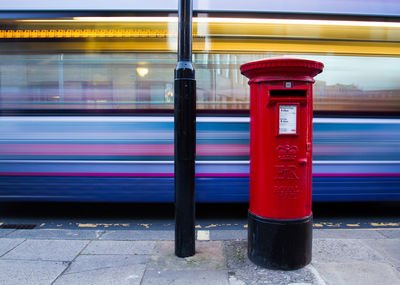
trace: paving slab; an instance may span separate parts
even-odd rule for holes
[[[365,243],[373,249],[377,251],[385,257],[385,259],[389,260],[389,262],[398,268],[400,268],[400,239],[384,239],[382,240],[368,240],[364,241]]]
[[[5,254],[9,251],[13,249],[26,240],[24,239],[14,239],[4,238],[0,238],[0,256],[1,256]]]
[[[379,239],[386,238],[376,230],[372,230],[352,229],[353,230],[345,229],[314,229],[313,232],[313,239],[325,239],[329,238],[336,239]]]
[[[400,230],[396,230],[392,229],[394,230],[378,230],[378,232],[387,238],[391,238],[400,239]]]
[[[255,268],[251,269],[238,269],[234,271],[229,271],[229,274],[231,274],[230,279],[236,278],[235,279],[242,282],[247,285],[254,284],[264,284],[283,285],[296,284],[321,285],[320,283],[311,271],[307,267],[300,269],[291,271],[271,270],[255,266]]]
[[[155,246],[155,241],[122,241],[100,240],[95,240],[90,243],[81,254],[151,254]]]
[[[65,274],[79,273],[84,272],[100,270],[108,268],[126,267],[128,266],[145,265],[149,261],[150,257],[149,255],[79,255],[72,263],[68,269]]]
[[[247,254],[247,241],[229,241],[224,243],[224,247],[229,277],[230,285],[267,284],[286,284],[319,284],[318,279],[309,266],[303,268],[298,270],[289,271],[271,270],[257,266],[248,259]]]
[[[194,256],[183,258],[176,257],[175,254],[174,241],[161,241],[156,244],[154,252],[148,265],[149,270],[163,271],[170,270],[212,270],[222,270],[226,268],[225,258],[223,252],[223,244],[219,241],[196,241],[196,252]]]
[[[3,237],[5,237],[9,234],[15,231],[15,229],[0,229],[0,238]]]
[[[236,278],[235,276],[231,275],[230,275],[228,279],[229,281],[229,285],[245,285],[247,284],[243,281]]]
[[[174,240],[174,231],[167,231],[159,230],[161,231],[151,230],[118,230],[116,231],[106,231],[100,238],[100,240],[124,240],[128,241],[129,240]]]
[[[3,256],[1,259],[12,259],[35,260],[60,261],[72,261],[82,250],[90,241],[72,240],[26,240],[26,241]]]
[[[213,240],[246,240],[248,235],[248,234],[247,230],[214,230],[210,231],[210,239]]]
[[[35,229],[33,230],[17,230],[9,234],[7,237],[12,238],[18,238],[37,239],[48,240],[52,239],[61,240],[67,240],[71,239],[78,240],[90,240],[99,238],[104,231],[100,230],[79,230],[49,229]]]
[[[141,285],[164,285],[168,284],[181,285],[229,285],[227,272],[223,270],[196,270],[196,272],[185,270],[170,270],[166,271],[150,270],[146,270],[145,274],[142,281]]]
[[[369,247],[360,240],[350,239],[313,239],[312,260],[321,263],[338,262],[342,262],[347,263],[351,262],[370,261],[374,262],[383,260],[382,259],[381,255]]]
[[[174,255],[174,231],[139,230],[62,230],[36,229],[34,230],[11,230],[6,237],[0,239],[0,284],[26,285],[33,284],[119,284],[189,284],[220,284],[239,285],[262,284],[286,285],[375,284],[400,284],[400,230],[364,230],[314,229],[313,252],[313,260],[311,264],[299,270],[290,271],[268,270],[255,265],[247,258],[247,230],[207,230],[210,241],[196,241],[196,253],[193,257],[179,258]]]
[[[382,263],[364,262],[357,263],[324,263],[320,264],[316,263],[314,265],[328,285],[330,284],[339,285],[375,285],[379,284],[392,285],[396,285],[400,284],[400,280],[396,271],[390,265]]]
[[[5,285],[28,285],[32,284],[39,285],[50,285],[67,267],[69,263],[61,262],[40,261],[16,260],[0,260],[0,272],[3,274],[0,274],[0,284]]]
[[[70,284],[79,285],[140,285],[145,270],[146,264],[135,264],[137,265],[125,266],[111,267],[99,268],[91,270],[68,273],[64,274],[55,281],[52,285],[72,285]]]

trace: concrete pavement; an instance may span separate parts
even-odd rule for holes
[[[137,285],[168,284],[200,285],[213,284],[242,285],[247,284],[285,284],[298,285],[313,284],[317,285],[332,284],[373,284],[400,285],[400,228],[388,229],[315,229],[313,243],[313,259],[311,264],[302,269],[293,271],[277,271],[260,268],[251,263],[247,257],[247,230],[201,230],[197,231],[196,256],[178,259],[174,254],[174,231],[137,230],[41,229],[24,230],[0,229],[0,284],[8,285],[69,284],[105,284],[110,285],[139,284]]]

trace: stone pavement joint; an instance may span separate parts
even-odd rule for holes
[[[129,285],[178,284],[193,285],[220,284],[224,285],[281,284],[285,285],[374,284],[400,284],[400,229],[382,230],[346,230],[328,229],[314,230],[312,263],[301,269],[292,271],[268,270],[255,265],[247,258],[247,231],[210,229],[206,234],[202,233],[196,243],[196,253],[193,257],[179,258],[174,255],[174,231],[138,230],[95,230],[91,229],[73,230],[51,230],[45,229],[23,230],[10,230],[1,229],[0,234],[0,284],[9,285],[40,285],[85,284]]]

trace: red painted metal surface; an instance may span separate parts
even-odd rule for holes
[[[241,72],[250,79],[249,83],[251,100],[250,107],[250,212],[258,216],[273,219],[300,219],[311,215],[312,141],[312,109],[313,105],[312,92],[313,77],[322,71],[323,64],[315,61],[285,58],[276,58],[247,63],[241,66]]]

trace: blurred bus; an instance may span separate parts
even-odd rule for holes
[[[0,201],[112,201],[135,202],[172,202],[174,198],[173,175],[173,71],[176,63],[177,35],[177,15],[174,1],[152,1],[137,8],[120,0],[96,6],[93,1],[60,3],[40,0],[41,5],[19,0],[2,7],[0,15]],[[239,67],[243,63],[268,57],[296,57],[321,61],[325,66],[324,72],[316,77],[314,94],[313,201],[375,201],[400,200],[400,11],[392,1],[371,1],[374,5],[355,12],[357,0],[351,0],[344,8],[340,1],[331,0],[322,8],[309,4],[301,6],[292,0],[291,6],[265,1],[255,1],[245,4],[229,3],[227,11],[218,3],[196,3],[193,21],[193,61],[196,69],[197,91],[197,125],[196,200],[200,202],[244,202],[248,201],[249,165],[249,89],[246,78],[240,74]]]

